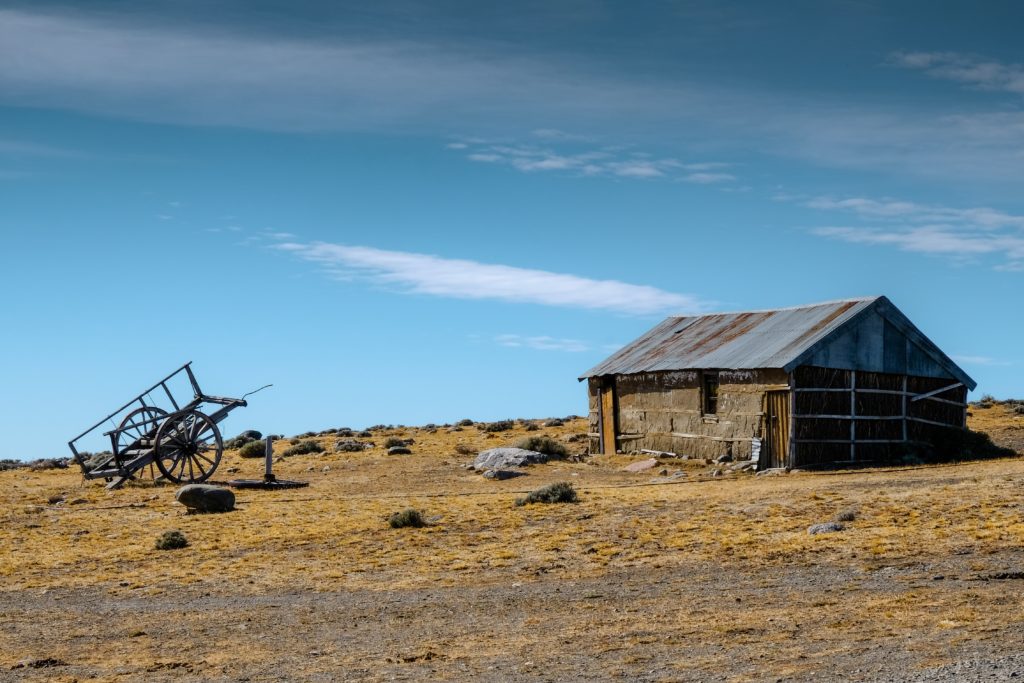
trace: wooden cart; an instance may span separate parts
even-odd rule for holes
[[[223,441],[218,425],[234,408],[247,406],[246,400],[207,395],[202,392],[191,368],[188,362],[67,443],[87,479],[103,478],[108,481],[107,489],[116,489],[132,478],[145,476],[147,470],[154,477],[153,465],[163,479],[175,483],[195,483],[207,480],[215,471],[222,457]],[[96,434],[106,423],[115,424],[114,420],[122,416],[120,423],[102,435],[110,438],[110,451],[86,460],[80,452],[77,443]],[[184,378],[193,391],[192,399],[184,403],[172,393],[172,384],[183,383]],[[216,408],[211,413],[206,405]]]

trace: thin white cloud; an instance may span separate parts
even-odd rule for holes
[[[1024,94],[1024,66],[1017,64],[1009,64],[977,56],[954,52],[897,52],[890,55],[890,63],[908,69],[920,70],[933,77],[958,82],[980,89],[1002,91],[1018,94]]]
[[[976,355],[952,355],[951,357],[955,362],[967,365],[996,366],[1007,366],[1013,363],[992,358],[992,357]]]
[[[905,251],[961,257],[998,254],[1013,259],[1024,259],[1024,237],[1008,236],[996,236],[986,233],[976,233],[954,232],[942,227],[927,226],[898,231],[866,227],[844,227],[829,226],[812,229],[813,234],[833,238],[852,243],[895,246]]]
[[[548,336],[530,336],[515,334],[504,334],[495,336],[494,341],[502,346],[517,348],[521,347],[544,351],[584,352],[590,350],[590,345],[579,340],[552,337]]]
[[[623,149],[609,146],[574,150],[518,144],[493,144],[481,142],[475,145],[457,148],[466,151],[466,158],[471,161],[509,166],[524,173],[557,171],[583,176],[605,176],[644,180],[648,179],[673,178],[701,184],[720,183],[735,180],[735,175],[713,170],[728,167],[724,162],[683,163],[672,157],[657,158],[649,154],[636,152],[626,153]],[[560,131],[551,131],[545,138],[558,141],[570,141],[576,138]]]
[[[734,181],[737,178],[733,175],[728,173],[700,172],[695,172],[683,176],[683,180],[690,182],[701,184],[710,184]]]
[[[332,277],[349,280],[362,279],[406,293],[465,299],[480,299],[607,311],[643,315],[703,311],[709,304],[693,295],[675,293],[644,285],[636,285],[613,280],[599,280],[568,274],[430,255],[322,242],[303,243],[283,242],[274,247],[321,266]]]
[[[989,257],[1000,261],[992,267],[1005,271],[1017,271],[1024,258],[1024,216],[985,207],[961,208],[919,203],[889,198],[879,199],[861,197],[843,198],[821,197],[803,198],[783,195],[779,200],[797,202],[812,209],[856,215],[864,224],[819,227],[812,230],[813,234],[851,243],[890,246],[904,251],[944,256],[960,262]]]

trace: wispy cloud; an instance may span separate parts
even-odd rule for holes
[[[890,55],[890,63],[908,69],[920,70],[933,77],[957,82],[981,89],[1024,94],[1024,66],[1017,64],[1010,64],[977,56],[954,52],[897,52]]]
[[[968,365],[993,366],[1008,366],[1013,364],[1010,362],[996,359],[991,357],[978,355],[954,355],[950,357],[956,362]]]
[[[812,229],[813,234],[858,244],[891,246],[904,251],[944,256],[959,261],[975,260],[982,256],[998,257],[997,270],[1017,271],[1024,262],[1024,216],[1009,213],[986,207],[958,208],[891,199],[814,197],[810,198],[778,197],[785,201],[797,201],[810,208],[826,211],[852,214],[862,221],[861,225],[831,225]]]
[[[275,248],[319,265],[331,276],[343,280],[365,280],[406,293],[465,299],[485,299],[645,315],[672,312],[693,312],[707,309],[708,303],[693,295],[673,293],[653,287],[610,280],[597,280],[575,275],[460,259],[451,259],[432,255],[322,242],[281,242]]]
[[[590,345],[580,340],[561,338],[556,338],[548,336],[529,336],[517,334],[503,334],[495,337],[494,341],[502,346],[517,348],[521,347],[544,351],[582,352],[590,350]]]
[[[636,179],[674,179],[703,184],[719,183],[735,180],[735,175],[720,171],[730,165],[723,162],[685,163],[673,157],[657,157],[641,152],[629,152],[617,146],[608,146],[581,148],[577,145],[555,148],[550,144],[543,146],[526,144],[490,143],[479,141],[474,144],[462,143],[457,147],[449,144],[448,148],[464,152],[469,161],[505,165],[526,173],[557,171],[582,176],[603,176]],[[555,131],[540,137],[550,140],[570,142],[576,138],[560,131]]]

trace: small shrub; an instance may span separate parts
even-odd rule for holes
[[[353,430],[346,428],[342,428],[337,430],[336,434],[340,437],[352,437],[356,435]]]
[[[175,530],[165,532],[157,538],[155,545],[156,549],[163,550],[179,549],[188,546],[188,541],[182,532]]]
[[[460,443],[455,446],[456,453],[463,455],[475,455],[478,453],[477,449],[465,444]]]
[[[239,450],[239,456],[243,458],[258,458],[265,457],[266,445],[264,441],[250,441],[242,446]]]
[[[1024,403],[1020,403],[1015,405],[1013,409],[1015,413],[1020,415],[1024,415]]]
[[[300,439],[298,438],[294,438],[294,437],[289,439],[289,444],[294,445],[300,443]]]
[[[372,432],[368,430],[363,430],[356,435],[360,437],[361,438],[367,438],[372,436]]]
[[[306,440],[298,443],[285,450],[282,454],[284,456],[290,456],[320,453],[324,451],[324,447],[315,441],[310,440]]]
[[[455,426],[463,427],[472,426],[474,425],[474,421],[470,419],[463,419],[458,421]]]
[[[515,426],[512,420],[502,420],[483,425],[482,430],[486,432],[492,433],[511,430]]]
[[[355,439],[343,439],[336,442],[334,449],[337,452],[361,452],[369,449],[373,447],[373,443],[367,443],[361,442]]]
[[[855,521],[856,517],[856,512],[853,510],[846,510],[839,513],[835,516],[835,522],[851,522]]]
[[[540,427],[536,423],[532,421],[524,421],[523,426],[524,430],[528,432],[532,432],[539,431]]]
[[[568,451],[565,445],[547,436],[531,436],[520,439],[514,443],[515,447],[542,453],[554,458],[564,458],[568,456]]]
[[[405,439],[398,437],[388,437],[384,443],[384,448],[405,447],[413,444],[415,440],[411,438]]]
[[[402,528],[407,527],[420,528],[426,526],[426,522],[421,512],[415,509],[409,508],[399,512],[394,513],[389,517],[388,522],[391,528]]]
[[[557,418],[553,418],[545,421],[544,424],[545,427],[559,427],[564,425],[564,420]]]
[[[531,492],[526,496],[515,500],[515,506],[523,506],[528,504],[539,503],[553,504],[556,503],[573,503],[578,502],[578,494],[570,482],[557,482]]]

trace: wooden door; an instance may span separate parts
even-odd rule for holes
[[[790,437],[790,391],[771,391],[766,393],[765,432],[765,443],[768,467],[786,467],[788,458]]]
[[[616,418],[614,384],[614,379],[608,378],[602,383],[600,399],[601,435],[601,449],[604,454],[614,454],[616,450]]]

